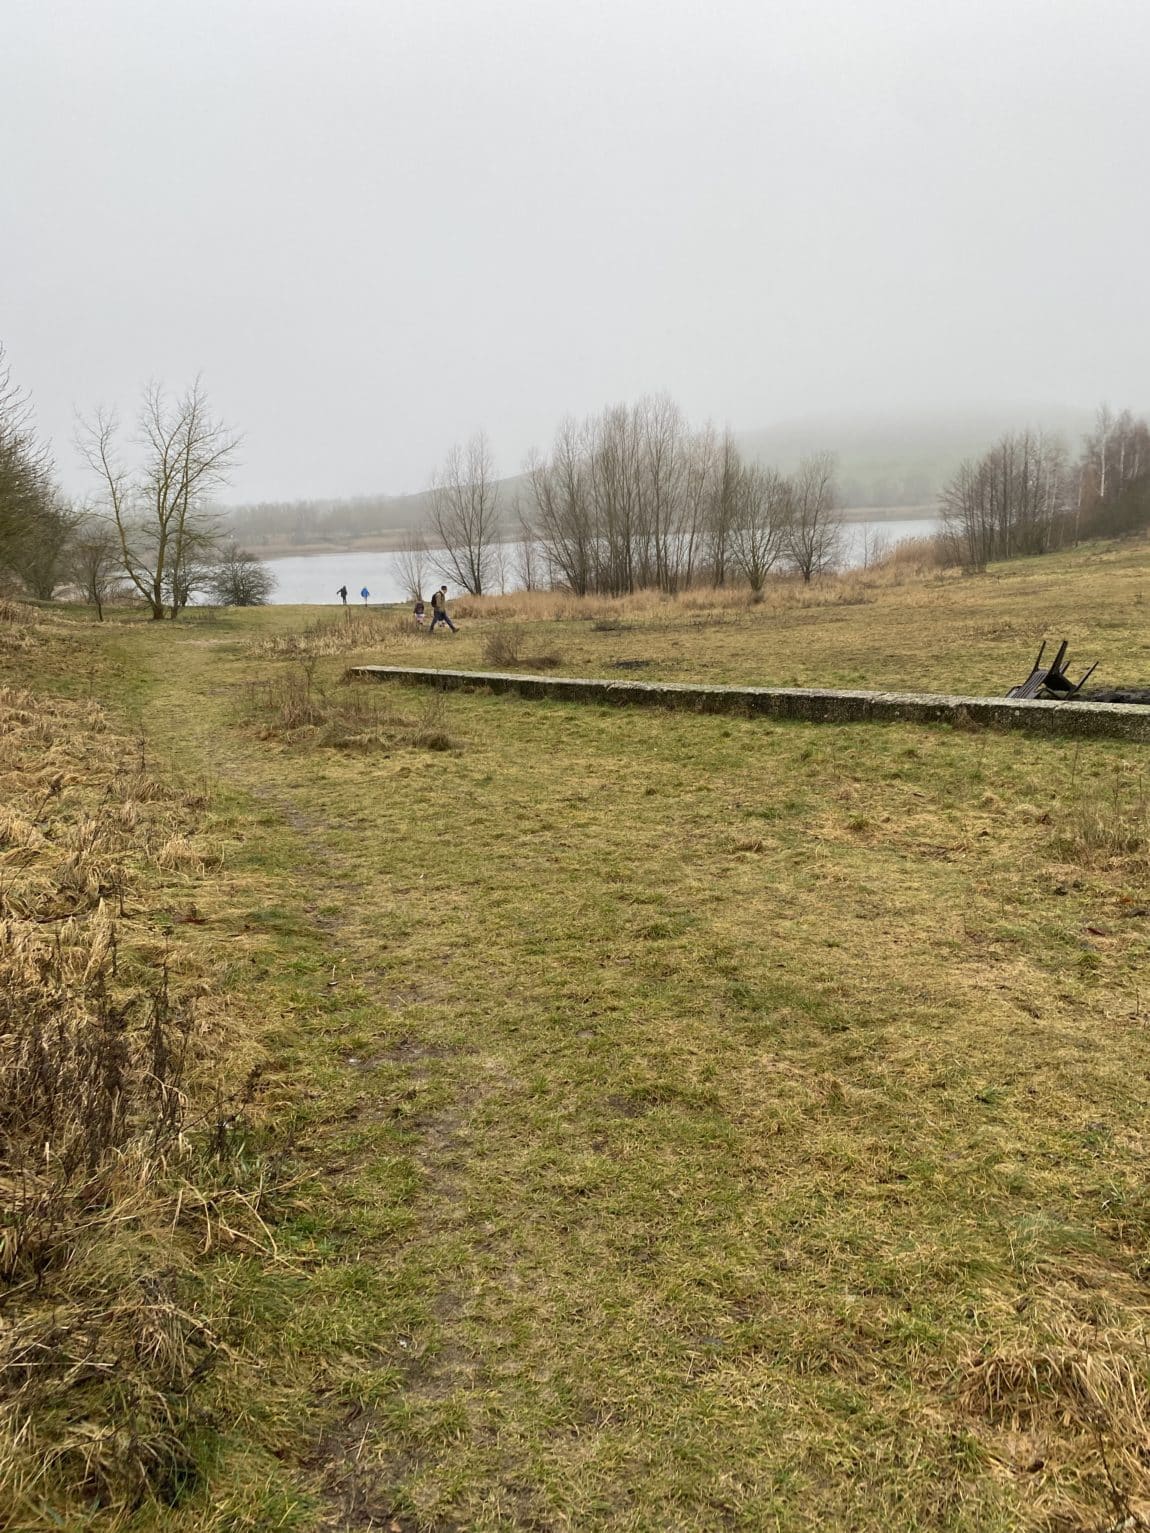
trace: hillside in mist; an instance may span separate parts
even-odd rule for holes
[[[745,455],[790,473],[804,455],[826,449],[837,453],[838,485],[845,507],[898,507],[927,505],[936,500],[964,460],[981,455],[1004,431],[1033,427],[1063,433],[1073,452],[1092,421],[1091,411],[1049,407],[1030,413],[1022,409],[1005,407],[973,414],[925,415],[917,417],[813,417],[734,434]]]

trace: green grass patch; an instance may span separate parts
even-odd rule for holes
[[[126,700],[152,751],[211,783],[221,866],[194,878],[214,927],[251,947],[227,972],[234,995],[265,1018],[265,1104],[293,1183],[268,1219],[277,1254],[213,1254],[212,1314],[233,1316],[236,1352],[252,1361],[242,1407],[185,1508],[137,1512],[139,1527],[660,1528],[1090,1528],[1141,1513],[1147,1502],[1145,1087],[1149,1066],[1145,810],[1139,753],[1117,742],[1057,742],[899,726],[837,728],[450,695],[438,723],[463,749],[430,750],[408,724],[386,724],[370,750],[347,750],[316,726],[270,731],[249,698],[302,659],[268,643],[309,621],[279,611],[164,628],[107,625],[107,674],[132,676]],[[1086,553],[981,581],[875,590],[875,602],[526,617],[522,653],[561,653],[567,670],[603,675],[609,659],[648,658],[679,679],[770,680],[767,669],[832,684],[842,664],[884,686],[928,685],[962,662],[973,689],[1005,690],[1042,630],[1095,599],[1120,616],[1137,574],[1124,551]],[[376,645],[308,655],[311,686],[334,698],[349,657],[395,658]],[[500,616],[461,622],[460,642],[418,640],[468,667]],[[388,718],[414,718],[418,697],[372,687]],[[1116,652],[1134,665],[1146,640],[1131,632]],[[1093,630],[1065,629],[1092,659]]]

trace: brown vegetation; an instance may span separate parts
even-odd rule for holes
[[[231,1177],[220,1122],[240,1105],[221,1105],[221,1077],[235,1080],[245,1052],[233,1036],[222,1050],[214,1000],[196,955],[168,938],[159,919],[144,914],[149,864],[198,872],[216,854],[200,840],[203,798],[165,783],[150,770],[142,746],[114,733],[96,704],[49,699],[12,687],[0,689],[0,1183],[0,1526],[75,1525],[80,1503],[92,1511],[178,1499],[197,1479],[195,1440],[209,1428],[200,1385],[226,1349],[219,1334],[196,1310],[195,1250],[225,1208],[229,1225],[260,1238],[256,1205]]]
[[[262,739],[278,739],[288,744],[388,751],[409,748],[443,751],[457,749],[463,744],[446,727],[447,703],[441,693],[413,700],[416,712],[407,712],[397,707],[391,694],[379,688],[349,680],[334,683],[315,680],[315,660],[305,660],[298,665],[248,687],[248,714]]]

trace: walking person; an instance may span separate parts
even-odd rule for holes
[[[457,630],[446,610],[446,602],[447,586],[443,585],[438,591],[434,592],[431,598],[432,610],[432,619],[429,632],[433,632],[439,623],[445,623],[454,634]]]
[[[362,588],[361,593],[360,593],[366,608],[370,594],[369,590],[366,586]]]
[[[346,608],[348,596],[348,588],[343,584],[337,591],[337,594],[340,598],[342,603]]]

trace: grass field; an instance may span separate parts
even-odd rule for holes
[[[414,635],[394,616],[274,609],[160,625],[53,620],[36,646],[0,652],[3,679],[103,703],[129,736],[144,732],[154,771],[202,784],[218,871],[182,869],[178,891],[198,912],[187,933],[214,994],[233,1008],[237,1051],[264,1064],[253,1118],[280,1179],[262,1211],[268,1242],[228,1235],[194,1252],[200,1302],[230,1347],[201,1406],[199,1466],[172,1504],[88,1505],[79,1526],[175,1530],[292,1528],[661,1530],[1137,1528],[1150,1513],[1150,1214],[1144,1113],[1150,1067],[1150,821],[1142,749],[899,726],[828,727],[579,708],[474,695],[431,698],[338,683],[349,661],[546,666],[576,675],[642,659],[650,676],[1000,692],[1025,673],[1042,636],[1064,637],[1106,684],[1150,681],[1146,545],[1004,567],[979,580],[932,576],[772,591],[762,606],[648,599],[583,606],[540,596],[458,607],[459,637]],[[140,869],[160,913],[176,909],[170,874]],[[60,1526],[61,1506],[41,1501],[34,1526]]]
[[[1014,562],[972,577],[953,570],[919,571],[902,563],[804,587],[789,578],[768,586],[762,604],[751,604],[745,591],[694,592],[675,598],[645,592],[630,598],[571,598],[544,593],[456,601],[452,608],[461,632],[414,633],[411,623],[374,609],[312,610],[302,625],[296,609],[274,609],[263,618],[268,654],[290,655],[309,626],[318,631],[320,652],[364,648],[380,663],[561,670],[565,675],[611,675],[619,667],[653,679],[758,685],[851,687],[1000,696],[1027,673],[1043,638],[1068,638],[1070,670],[1099,661],[1094,682],[1108,686],[1145,682],[1150,673],[1150,551],[1144,541],[1123,546],[1090,545],[1071,554]]]

